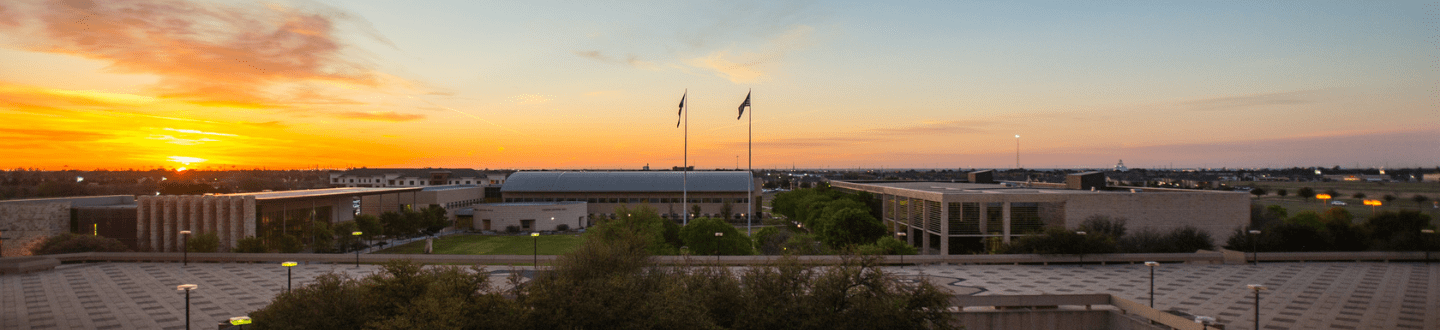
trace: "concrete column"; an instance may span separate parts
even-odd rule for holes
[[[987,223],[988,213],[988,203],[984,202],[977,202],[978,209],[977,207],[979,218],[978,222],[979,230],[982,235],[989,235]]]
[[[1009,244],[1011,241],[1011,202],[1004,202],[1002,207],[1003,241],[1004,243]]]
[[[216,200],[215,196],[202,196],[202,203],[203,206],[201,219],[202,219],[200,227],[203,233],[215,232],[218,235],[217,229],[215,225],[216,215]]]
[[[905,197],[903,206],[904,212],[902,220],[904,223],[904,231],[907,233],[906,238],[907,245],[915,246],[915,234],[913,230],[912,216],[911,213],[913,210],[914,203],[912,198]]]
[[[939,214],[940,222],[940,255],[949,255],[948,251],[950,243],[949,232],[950,223],[949,222],[949,212],[950,204],[942,201],[940,207],[940,216]]]
[[[242,236],[257,236],[256,229],[256,206],[257,202],[254,196],[244,196],[243,206],[241,207],[242,215],[239,222]]]
[[[230,196],[228,203],[230,210],[225,220],[225,225],[229,228],[230,246],[232,249],[238,245],[238,241],[245,237],[243,228],[244,210],[244,197],[238,196]]]
[[[227,224],[226,219],[230,212],[230,197],[226,196],[214,196],[213,207],[214,205],[213,223],[214,229],[219,241],[217,252],[224,252],[228,251],[230,239],[230,228]]]
[[[162,228],[162,242],[163,246],[161,252],[174,252],[174,237],[177,233],[176,228],[176,196],[164,196],[162,203],[164,208],[164,224]]]
[[[163,248],[162,238],[163,222],[163,205],[159,197],[151,197],[147,199],[149,206],[149,216],[147,221],[149,234],[149,241],[148,252],[160,252]]]
[[[148,250],[149,244],[149,237],[147,221],[147,217],[146,217],[148,210],[146,206],[145,195],[135,201],[137,205],[136,212],[137,216],[136,220],[136,239],[137,251],[142,252]]]

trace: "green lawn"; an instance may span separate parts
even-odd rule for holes
[[[561,255],[574,250],[584,239],[578,235],[572,234],[564,235],[543,235],[536,238],[529,236],[464,235],[457,235],[447,236],[436,240],[434,244],[434,254],[483,255],[527,255],[532,254],[538,242],[538,254],[545,255]],[[425,242],[421,240],[383,250],[375,253],[394,254],[418,254],[423,253]]]

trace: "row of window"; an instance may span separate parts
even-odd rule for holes
[[[588,215],[592,218],[601,218],[616,219],[618,214],[612,213],[607,214],[605,213],[594,214],[593,213]],[[719,217],[722,215],[720,214],[701,213],[703,214],[692,214],[692,218],[702,218]],[[677,213],[661,214],[661,217],[665,219],[674,219],[678,220],[681,219],[681,215]],[[746,218],[744,214],[740,213],[735,213],[730,216],[737,220]]]
[[[649,203],[653,204],[670,203],[682,203],[683,198],[506,198],[505,202],[509,203],[516,202],[551,202],[584,201],[590,203],[617,203],[632,204]],[[749,202],[747,198],[691,198],[689,203],[720,203],[729,202],[737,204],[741,204]]]
[[[453,209],[455,208],[469,206],[478,204],[483,201],[480,199],[470,199],[468,200],[458,201],[446,203],[445,208],[448,209]]]
[[[388,185],[398,185],[408,185],[412,186],[419,185],[429,185],[428,181],[420,180],[388,180]],[[380,181],[378,180],[366,178],[354,179],[355,178],[347,179],[334,178],[331,183],[377,183]],[[447,184],[480,184],[484,181],[478,180],[450,180]],[[489,180],[489,184],[494,185],[503,184],[504,180]]]

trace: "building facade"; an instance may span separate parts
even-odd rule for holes
[[[354,219],[356,202],[369,195],[393,195],[387,200],[399,203],[415,200],[420,188],[333,188],[326,189],[230,194],[143,196],[139,198],[135,226],[138,251],[161,252],[181,252],[183,239],[180,231],[189,231],[194,234],[214,232],[219,237],[221,253],[234,248],[239,240],[246,237],[260,237],[267,239],[283,235],[295,235],[308,245],[314,238],[308,235],[317,223],[333,224]]]
[[[330,173],[330,182],[333,187],[418,187],[452,185],[472,185],[484,187],[498,187],[503,185],[507,179],[508,173],[497,171],[481,171],[473,169],[457,168],[450,169],[440,168],[360,168],[343,171],[335,171]]]
[[[1000,243],[1008,243],[1017,237],[1043,232],[1047,228],[1075,229],[1086,218],[1097,215],[1126,219],[1126,228],[1132,232],[1147,229],[1163,231],[1189,226],[1208,232],[1215,240],[1221,240],[1234,229],[1248,225],[1250,197],[1243,192],[1143,188],[1139,189],[1097,187],[1086,189],[1055,184],[921,182],[855,182],[833,181],[832,187],[875,194],[883,203],[883,222],[895,233],[906,233],[901,239],[921,248],[927,254],[947,254],[981,251]]]
[[[507,231],[507,227],[513,226],[521,232],[550,231],[558,230],[559,226],[563,225],[569,229],[581,229],[589,226],[587,203],[578,201],[560,202],[497,203],[480,205],[473,208],[473,229],[483,231]]]
[[[511,174],[508,181],[501,191],[505,203],[570,202],[585,202],[588,216],[593,219],[614,217],[621,206],[631,207],[646,206],[654,208],[666,219],[682,221],[682,213],[689,206],[690,217],[725,217],[730,221],[743,221],[755,210],[746,210],[750,200],[760,195],[761,189],[758,183],[748,171],[711,171],[697,172],[647,171],[584,172],[572,171],[523,171]],[[700,207],[698,212],[693,211],[695,206]],[[682,196],[688,197],[688,204]],[[729,215],[724,214],[728,207]]]

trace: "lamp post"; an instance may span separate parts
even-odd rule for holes
[[[1322,205],[1327,203],[1325,202],[1334,197],[1330,195],[1321,193],[1323,194],[1318,194],[1317,193],[1316,198],[1322,200]]]
[[[299,264],[296,262],[291,261],[287,261],[280,264],[287,269],[287,287],[286,292],[290,291],[292,287],[292,277],[291,268]]]
[[[1421,234],[1431,235],[1430,240],[1424,241],[1431,244],[1426,244],[1422,247],[1425,251],[1425,263],[1428,265],[1430,262],[1430,250],[1432,249],[1429,245],[1434,244],[1430,241],[1434,239],[1433,237],[1436,232],[1432,229],[1421,229]]]
[[[1083,268],[1084,263],[1083,258],[1085,252],[1088,247],[1085,241],[1087,233],[1084,231],[1078,231],[1075,233],[1081,236],[1081,243],[1079,247],[1080,251],[1079,256],[1080,267]]]
[[[1252,249],[1252,266],[1258,266],[1258,236],[1262,232],[1259,230],[1250,230],[1247,232],[1251,235]]]
[[[716,241],[716,251],[715,251],[717,266],[720,264],[720,250],[721,240],[723,236],[723,232],[715,232]]]
[[[1150,271],[1150,298],[1149,296],[1150,304],[1150,308],[1154,308],[1155,299],[1154,296],[1155,269],[1155,268],[1159,266],[1159,262],[1148,261],[1143,264],[1149,267]]]
[[[188,237],[192,232],[188,230],[183,230],[179,232],[182,238],[182,257],[183,255],[182,262],[182,266],[188,266]]]
[[[229,319],[229,324],[236,326],[239,326],[242,330],[244,325],[251,324],[251,318],[246,316],[240,316],[238,317],[233,317]]]
[[[1376,211],[1376,207],[1381,206],[1384,204],[1379,200],[1364,200],[1362,201],[1363,205],[1372,206],[1372,216],[1374,215]]]
[[[1254,329],[1260,329],[1259,323],[1260,315],[1260,291],[1269,289],[1266,286],[1258,284],[1250,284],[1246,287],[1254,292],[1254,313],[1255,317],[1254,324]]]
[[[896,232],[896,235],[900,237],[897,239],[903,242],[904,242],[904,240],[907,235],[907,233],[903,231]],[[904,257],[903,251],[897,251],[897,252],[900,256],[900,265],[903,270],[904,263],[903,258],[903,255]]]
[[[356,258],[355,267],[358,268],[359,266],[359,261],[360,249],[357,248],[355,252]],[[363,234],[361,231],[356,231],[352,232],[352,236],[358,237],[357,238]]]
[[[540,236],[539,232],[531,232],[532,240],[532,246],[533,252],[532,256],[533,260],[532,261],[537,272],[539,268],[538,263],[538,236]]]
[[[1202,330],[1208,330],[1208,325],[1212,325],[1216,322],[1215,318],[1207,316],[1195,316],[1195,322],[1201,324],[1202,324]]]
[[[183,284],[177,286],[177,291],[185,291],[185,302],[186,308],[185,325],[187,330],[190,329],[190,292],[196,289],[198,285],[192,284]]]

